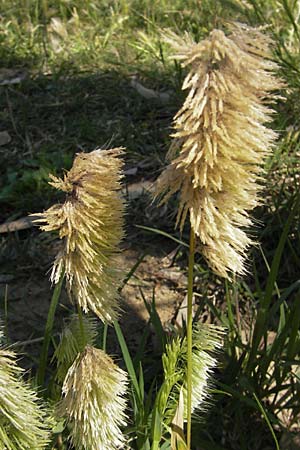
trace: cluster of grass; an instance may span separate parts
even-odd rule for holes
[[[1,220],[16,217],[45,208],[54,201],[53,192],[48,186],[48,172],[60,174],[71,166],[74,154],[81,150],[90,150],[99,146],[123,146],[127,148],[126,160],[128,167],[138,167],[138,177],[154,179],[162,166],[169,141],[172,118],[183,98],[180,88],[183,74],[179,66],[168,58],[170,49],[160,38],[160,28],[171,28],[179,34],[187,30],[200,40],[215,26],[221,26],[229,19],[265,26],[275,41],[274,58],[279,62],[281,75],[286,82],[285,101],[279,101],[272,126],[280,132],[278,144],[266,167],[265,205],[257,209],[256,216],[259,224],[254,233],[261,246],[253,250],[249,276],[244,280],[237,280],[221,289],[217,304],[202,290],[214,279],[199,258],[197,262],[200,300],[197,317],[206,309],[229,330],[217,379],[216,393],[204,424],[194,424],[194,443],[207,450],[238,450],[279,448],[279,443],[287,430],[299,429],[299,327],[300,315],[299,292],[300,243],[299,234],[299,137],[300,51],[299,2],[290,0],[242,1],[235,0],[217,1],[208,0],[120,1],[33,1],[1,0],[0,63],[3,68],[26,71],[27,77],[20,84],[0,86],[2,100],[1,128],[9,133],[12,139],[9,144],[0,147],[0,186]],[[130,82],[132,76],[136,76],[146,87],[168,92],[171,96],[166,104],[155,98],[147,100],[132,88]],[[146,339],[145,333],[132,371],[139,373]],[[154,310],[150,309],[152,320],[161,339],[166,338]],[[172,234],[171,228],[167,219],[151,226]],[[1,243],[2,257],[8,246],[6,236]],[[141,417],[140,429],[144,429],[148,416]],[[142,383],[140,374],[138,392]],[[28,233],[22,237],[28,241]],[[138,223],[147,221],[137,218]],[[145,390],[154,388],[146,385]]]

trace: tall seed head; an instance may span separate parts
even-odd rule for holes
[[[66,376],[63,386],[63,398],[58,411],[59,415],[67,417],[71,427],[71,436],[72,442],[76,449],[97,450],[114,450],[122,447],[124,440],[120,427],[126,424],[125,408],[127,403],[124,398],[127,382],[126,373],[113,363],[111,358],[102,351],[88,345],[83,352],[79,354]]]
[[[282,87],[282,83],[272,73],[276,68],[276,64],[270,61],[270,39],[257,30],[238,24],[231,26],[231,33],[228,37],[221,30],[213,30],[207,39],[197,44],[187,35],[183,40],[170,32],[167,39],[175,49],[175,58],[179,59],[184,67],[189,67],[189,72],[183,83],[183,88],[189,91],[183,106],[174,117],[175,130],[173,143],[169,152],[170,163],[158,179],[156,189],[156,196],[162,196],[162,203],[167,201],[172,194],[179,192],[179,206],[177,222],[182,230],[189,212],[191,226],[202,243],[202,251],[209,265],[221,276],[229,277],[230,273],[242,274],[245,270],[244,263],[245,251],[252,241],[242,229],[252,223],[247,213],[258,204],[259,181],[263,163],[271,148],[276,137],[275,133],[263,124],[270,122],[271,109],[265,103],[275,98],[269,93]]]
[[[111,321],[115,319],[118,311],[118,289],[122,276],[116,261],[119,243],[123,236],[123,214],[124,204],[120,195],[123,162],[120,157],[123,153],[121,148],[109,150],[96,150],[90,153],[81,153],[77,155],[70,171],[61,179],[51,176],[52,181],[50,184],[66,193],[65,203],[54,205],[43,213],[37,222],[46,224],[40,227],[47,232],[57,230],[62,241],[62,247],[54,262],[51,278],[56,284],[59,280],[61,275],[65,271],[68,289],[73,293],[79,304],[85,312],[92,311],[102,320]]]

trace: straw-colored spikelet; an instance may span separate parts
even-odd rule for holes
[[[58,282],[63,272],[65,272],[68,287],[75,297],[85,313],[91,310],[102,320],[111,321],[116,318],[118,307],[117,296],[122,274],[116,261],[116,255],[120,241],[123,236],[123,212],[124,206],[120,193],[123,161],[120,157],[123,152],[120,148],[109,150],[96,150],[90,153],[81,153],[77,155],[70,171],[65,175],[63,180],[52,176],[50,184],[67,193],[65,203],[55,205],[43,213],[37,222],[46,224],[40,227],[46,231],[57,230],[63,242],[62,248],[55,260],[51,277],[52,281]]]
[[[83,352],[78,356],[68,372],[63,385],[63,399],[59,408],[58,414],[67,418],[71,427],[71,436],[72,442],[76,449],[97,450],[113,450],[122,447],[124,440],[120,427],[126,424],[126,417],[125,412],[126,402],[124,397],[127,383],[126,373],[114,364],[111,358],[102,351],[88,345]]]
[[[16,365],[16,357],[14,353],[8,350],[2,348],[0,351],[0,448],[8,450],[37,450],[44,449],[48,443],[49,432],[47,428],[49,421],[46,416],[45,410],[41,405],[36,393],[32,390],[30,386],[23,381],[21,377],[22,369]]]
[[[68,370],[71,366],[79,353],[82,352],[87,344],[92,345],[95,343],[97,335],[97,322],[95,317],[91,317],[85,316],[80,320],[77,315],[73,315],[65,325],[60,336],[60,341],[54,353],[53,358],[56,360],[57,364],[56,378],[59,384],[62,385]]]
[[[187,35],[184,40],[171,33],[166,38],[175,50],[175,58],[181,60],[183,66],[189,68],[189,72],[183,84],[183,89],[189,89],[185,102],[174,118],[175,131],[173,143],[168,155],[170,162],[157,181],[156,196],[162,196],[162,203],[167,201],[172,194],[179,192],[179,206],[177,222],[182,230],[189,211],[191,227],[202,242],[202,251],[209,265],[221,276],[227,277],[232,273],[242,274],[245,270],[244,261],[245,251],[252,241],[241,228],[252,224],[247,212],[258,204],[259,183],[262,165],[274,142],[277,134],[263,125],[269,122],[272,110],[264,104],[275,97],[269,93],[282,87],[282,83],[272,73],[276,68],[276,64],[270,61],[270,39],[257,30],[243,25],[236,24],[231,26],[231,33],[228,37],[221,30],[213,30],[208,38],[197,44]]]

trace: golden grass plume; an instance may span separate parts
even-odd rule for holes
[[[126,401],[124,397],[127,385],[127,377],[125,372],[113,363],[111,358],[102,351],[91,346],[86,346],[85,350],[79,354],[68,372],[63,385],[63,398],[58,410],[60,416],[66,417],[71,427],[71,439],[75,448],[83,448],[87,450],[111,450],[122,448],[125,440],[120,428],[126,424],[126,417],[125,413]]]
[[[36,222],[42,223],[41,229],[45,231],[58,231],[59,236],[62,240],[62,247],[55,260],[51,276],[51,280],[57,283],[64,272],[65,274],[69,291],[72,292],[79,305],[85,312],[92,311],[103,321],[112,321],[117,317],[118,307],[118,290],[122,277],[116,258],[119,243],[123,237],[123,215],[124,203],[120,195],[123,162],[121,158],[124,149],[117,148],[109,150],[96,150],[90,153],[81,153],[77,155],[70,171],[66,173],[63,179],[52,176],[50,184],[56,188],[66,193],[66,198],[63,204],[56,204],[40,215]]]
[[[164,204],[174,193],[179,192],[179,206],[176,223],[182,231],[188,212],[192,229],[200,239],[203,253],[212,269],[221,276],[230,277],[231,273],[243,274],[245,270],[244,258],[246,250],[252,242],[243,229],[251,224],[251,219],[248,214],[259,202],[258,194],[263,164],[274,144],[277,134],[264,125],[271,121],[272,109],[266,105],[276,97],[272,92],[282,88],[282,83],[274,74],[277,68],[276,64],[271,61],[271,39],[256,29],[240,24],[232,24],[229,36],[220,30],[213,30],[206,39],[196,44],[187,33],[183,39],[170,32],[166,36],[166,40],[174,47],[174,58],[178,59],[189,71],[184,81],[182,88],[189,91],[182,107],[174,117],[174,139],[168,154],[170,162],[157,181],[155,194]]]
[[[23,369],[17,365],[15,353],[4,348],[0,348],[0,448],[8,450],[40,450],[45,448],[50,441],[49,434],[50,423],[45,409],[42,405],[35,391],[31,388],[29,384],[24,382],[21,376]]]

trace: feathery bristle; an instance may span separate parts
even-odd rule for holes
[[[90,153],[81,153],[77,155],[70,171],[61,179],[51,176],[51,185],[67,193],[65,203],[52,206],[34,222],[47,223],[40,228],[46,231],[59,231],[59,237],[63,239],[62,248],[55,260],[51,277],[52,281],[58,282],[63,272],[66,274],[67,286],[85,312],[92,311],[102,320],[110,322],[117,318],[118,306],[118,288],[122,278],[122,274],[115,259],[120,241],[123,237],[123,214],[124,204],[120,194],[123,160],[119,157],[124,153],[120,147],[112,150],[96,150]]]
[[[193,333],[192,371],[192,411],[204,410],[207,404],[207,399],[209,396],[209,389],[212,382],[212,371],[217,365],[217,360],[213,354],[222,347],[222,345],[224,334],[224,328],[219,326],[203,324],[199,324]],[[187,359],[187,352],[186,339],[183,344],[181,357],[186,363]],[[186,406],[187,391],[185,383],[184,390],[185,408]]]
[[[282,83],[272,73],[277,67],[270,59],[270,39],[257,30],[237,24],[231,26],[232,32],[228,37],[221,30],[213,30],[207,39],[196,44],[187,34],[183,40],[170,32],[165,39],[174,47],[175,53],[174,58],[179,59],[184,67],[189,66],[189,72],[181,88],[189,90],[183,106],[174,117],[175,125],[174,139],[168,155],[170,163],[157,180],[155,197],[162,197],[161,203],[166,202],[172,194],[179,192],[179,206],[177,222],[182,230],[189,212],[191,227],[202,242],[202,251],[208,263],[216,273],[228,278],[231,273],[243,274],[245,270],[244,259],[246,250],[252,242],[242,229],[252,224],[248,212],[258,204],[259,182],[263,164],[277,135],[263,124],[269,122],[272,111],[265,103],[274,100],[275,96],[269,93],[282,87]]]
[[[37,450],[44,449],[49,442],[49,430],[47,429],[50,424],[49,420],[46,415],[45,409],[41,405],[37,395],[29,385],[22,380],[21,376],[22,370],[16,363],[16,355],[11,351],[2,348],[0,351],[0,448],[8,450]]]
[[[59,415],[66,417],[71,427],[71,439],[74,446],[79,449],[83,448],[87,450],[112,450],[121,448],[124,443],[124,437],[119,426],[127,425],[125,412],[126,402],[124,396],[126,392],[127,380],[126,373],[113,363],[111,358],[102,351],[88,345],[83,352],[79,354],[66,376],[63,386],[63,399],[58,410]]]

